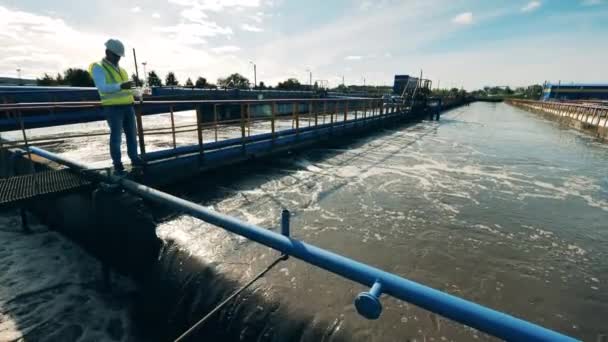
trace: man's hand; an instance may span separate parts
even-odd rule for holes
[[[133,86],[133,82],[131,81],[127,81],[129,82],[125,82],[121,84],[120,88],[124,90],[129,89],[131,89]]]

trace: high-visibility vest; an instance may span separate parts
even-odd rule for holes
[[[112,65],[103,59],[101,62],[92,63],[89,67],[89,72],[92,76],[93,67],[100,66],[104,71],[106,84],[120,84],[129,81],[128,73],[124,69],[119,67],[120,72]],[[104,93],[98,89],[99,95],[103,106],[122,105],[129,105],[134,103],[134,99],[132,91],[127,89],[121,89],[120,91],[112,93]]]

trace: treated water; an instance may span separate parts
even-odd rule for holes
[[[608,312],[608,146],[586,135],[505,104],[477,103],[445,113],[439,122],[424,122],[390,128],[347,144],[311,149],[273,159],[238,165],[174,186],[167,191],[262,227],[277,230],[282,207],[292,211],[292,236],[414,280],[585,340],[604,339]],[[366,321],[356,314],[352,302],[363,287],[292,259],[283,262],[200,330],[206,336],[221,336],[236,340],[269,337],[279,340],[304,336],[306,340],[427,341],[490,339],[485,335],[395,299],[383,297],[384,315],[377,321]],[[186,216],[157,211],[157,233],[165,242],[154,278],[163,286],[148,285],[142,296],[149,299],[162,293],[161,303],[137,304],[148,315],[135,315],[138,325],[160,324],[159,329],[171,337],[202,316],[217,302],[276,258],[276,252]],[[78,150],[63,149],[67,156],[78,156]],[[162,313],[149,313],[158,307],[171,309]]]

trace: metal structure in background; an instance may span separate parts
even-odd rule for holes
[[[559,102],[539,101],[515,99],[507,99],[506,102],[512,105],[525,109],[554,115],[559,119],[570,119],[578,121],[590,128],[594,129],[599,136],[608,136],[608,106],[594,103],[585,104],[570,102]]]
[[[359,294],[355,302],[358,312],[366,318],[378,318],[382,310],[380,300],[381,294],[389,295],[492,335],[510,341],[577,341],[572,338],[531,323],[423,285],[382,270],[273,231],[244,222],[232,217],[214,211],[197,204],[160,191],[124,178],[108,177],[98,173],[97,176],[119,185],[126,190],[145,199],[171,208],[177,211],[185,213],[211,224],[217,226],[291,256],[363,285],[371,287],[370,291]],[[69,167],[77,171],[87,171],[93,173],[87,166],[36,147],[31,147],[32,152],[42,157]],[[287,214],[283,214],[281,232],[286,233],[290,232],[286,226]]]

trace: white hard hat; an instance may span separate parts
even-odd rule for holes
[[[114,53],[119,56],[123,57],[125,56],[124,45],[119,40],[115,39],[110,39],[105,43],[105,47],[110,51]]]

